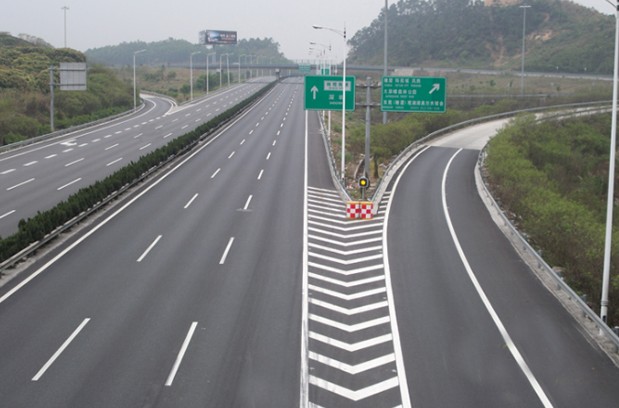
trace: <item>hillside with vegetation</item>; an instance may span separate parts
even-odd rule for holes
[[[105,65],[121,67],[133,64],[133,52],[140,50],[146,50],[139,54],[139,64],[153,66],[169,65],[188,66],[191,53],[200,51],[201,55],[196,55],[194,61],[206,59],[206,53],[216,53],[217,57],[211,56],[211,62],[218,60],[218,56],[228,54],[230,64],[238,61],[240,56],[244,56],[242,62],[249,61],[249,55],[253,55],[253,61],[263,63],[279,63],[288,61],[279,50],[279,44],[271,38],[257,39],[240,39],[237,45],[217,45],[207,50],[204,45],[194,44],[188,41],[170,38],[166,40],[147,43],[142,41],[128,42],[87,50],[85,54],[89,61],[97,62]]]
[[[60,62],[86,62],[86,55],[71,49],[55,49],[43,41],[28,41],[0,32],[0,145],[10,143],[44,134],[50,131],[49,115],[50,101],[49,69],[52,65],[57,67]],[[60,129],[90,121],[126,110],[132,106],[132,88],[118,79],[110,69],[95,65],[88,68],[88,90],[83,92],[55,91],[55,128]]]
[[[520,6],[524,1],[509,5],[498,5],[486,6],[483,0],[400,0],[388,8],[389,64],[393,66],[430,66],[519,70],[521,62],[523,19],[523,10]],[[526,29],[526,68],[531,71],[612,74],[615,17],[607,16],[567,0],[527,0]],[[385,10],[367,27],[359,31],[350,41],[350,63],[382,64],[383,58],[384,24]]]

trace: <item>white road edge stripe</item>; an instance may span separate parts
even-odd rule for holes
[[[45,364],[39,371],[31,380],[37,382],[49,368],[62,353],[70,344],[86,325],[90,320],[90,318],[85,318],[82,322],[67,339]]]
[[[189,330],[183,343],[176,360],[170,373],[166,381],[165,386],[171,386],[179,368],[191,340],[195,331],[197,324],[198,323],[194,321],[191,325]]]
[[[521,370],[526,377],[532,387],[545,408],[553,408],[552,404],[511,338],[500,318],[493,307],[476,277],[464,253],[452,223],[449,212],[446,199],[446,180],[449,169],[453,161],[456,157],[463,149],[459,149],[450,159],[444,171],[442,182],[442,203],[445,216],[451,236],[461,260],[474,286],[484,305],[498,329],[506,344]]]
[[[412,407],[404,363],[395,307],[394,304],[394,298],[391,280],[388,245],[388,228],[390,211],[394,194],[392,194],[388,201],[388,205],[385,214],[385,218],[383,222],[383,248],[384,258],[383,258],[385,277],[385,286],[387,295],[387,299],[390,305],[389,310],[391,325],[392,339],[396,360],[396,364],[402,404],[402,408],[410,408]],[[393,193],[397,191],[397,187],[403,175],[409,167],[419,155],[426,151],[430,147],[425,147],[406,164],[397,179],[392,189]]]
[[[304,143],[304,160],[303,211],[303,238],[302,271],[302,299],[301,303],[302,309],[301,323],[300,372],[300,397],[299,408],[309,408],[309,383],[310,379],[309,370],[309,291],[308,273],[309,273],[308,259],[308,167],[308,125],[309,115],[306,109],[305,114]]]

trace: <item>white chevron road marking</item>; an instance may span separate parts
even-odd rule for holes
[[[313,268],[320,269],[327,271],[336,273],[348,276],[375,270],[383,269],[384,265],[382,264],[378,264],[360,268],[349,270],[345,270],[316,263],[310,262],[307,265]]]
[[[381,275],[364,279],[348,282],[324,276],[309,272],[308,277],[334,284],[344,287],[349,288],[366,284],[382,281],[385,279],[383,275]]]
[[[310,351],[309,358],[352,375],[356,375],[374,368],[376,368],[395,361],[395,355],[392,353],[354,365],[350,365],[328,357]]]
[[[360,240],[352,242],[344,242],[314,235],[309,236],[312,240],[316,240],[329,243],[334,245],[338,245],[342,247],[350,247],[359,245],[363,245],[376,242],[382,242],[382,237],[373,238],[364,240]]]
[[[350,238],[355,238],[364,237],[372,235],[382,235],[382,231],[378,230],[371,231],[367,232],[351,234],[341,234],[329,231],[318,229],[319,228],[308,227],[308,231],[310,231],[324,234],[325,235],[331,236],[343,239]]]
[[[368,247],[352,250],[344,251],[346,250],[338,250],[331,247],[310,243],[309,242],[309,247],[319,249],[338,254],[339,255],[346,256],[360,254],[379,250],[382,251],[382,245],[378,246]]]
[[[310,252],[307,254],[311,257],[317,258],[337,263],[343,265],[351,265],[383,258],[383,254],[379,254],[370,256],[355,258],[348,260],[344,260],[320,254]]]
[[[350,316],[382,308],[388,307],[389,305],[387,301],[383,301],[354,308],[349,309],[320,300],[313,298],[309,299],[310,304],[313,304],[345,315]]]
[[[345,300],[353,300],[378,294],[382,293],[386,293],[386,288],[378,288],[362,292],[355,293],[350,295],[343,294],[339,292],[323,288],[318,286],[312,285],[308,285],[309,289],[315,292],[319,292],[325,294]]]
[[[356,324],[350,325],[332,320],[327,318],[309,313],[309,319],[319,323],[323,324],[351,333],[363,330],[369,328],[388,323],[390,322],[389,316],[386,316],[375,319],[362,322]]]
[[[376,384],[354,391],[336,384],[326,381],[314,376],[310,376],[309,383],[317,386],[337,394],[353,401],[359,401],[382,392],[398,386],[399,382],[397,376]]]
[[[325,344],[350,352],[354,352],[362,350],[389,342],[393,340],[391,333],[386,334],[373,338],[354,343],[348,343],[314,332],[310,332],[308,337]]]

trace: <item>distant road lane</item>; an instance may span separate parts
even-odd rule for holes
[[[145,107],[141,111],[131,115],[57,138],[0,154],[0,236],[6,236],[15,231],[19,220],[34,216],[36,212],[48,209],[78,190],[103,178],[133,161],[206,122],[263,87],[266,83],[246,83],[213,94],[206,98],[199,99],[190,104],[179,107],[172,105],[169,99],[144,95]]]

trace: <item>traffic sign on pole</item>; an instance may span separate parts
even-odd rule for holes
[[[382,82],[381,105],[381,110],[387,112],[427,112],[444,113],[446,110],[446,78],[422,77],[410,77],[384,76]]]
[[[342,106],[343,91],[342,84],[342,77],[336,76],[305,76],[305,110],[321,110],[342,111]],[[346,111],[352,111],[355,109],[355,76],[346,76]]]

